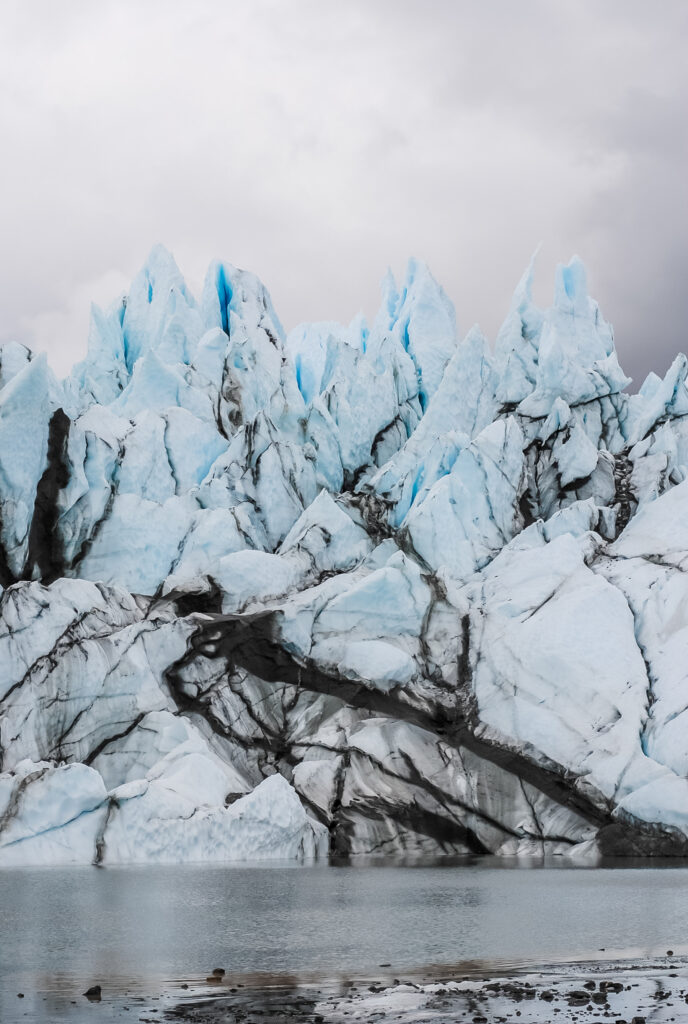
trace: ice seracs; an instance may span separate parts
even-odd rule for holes
[[[21,365],[0,391],[0,500],[2,504],[0,523],[0,570],[7,580],[25,577],[31,578],[38,553],[37,548],[41,531],[41,518],[45,513],[43,495],[40,490],[48,465],[49,447],[58,447],[63,439],[59,436],[62,417],[57,417],[58,387],[44,354]],[[7,365],[17,367],[16,349],[10,349]],[[34,544],[31,551],[32,531]]]
[[[33,863],[118,863],[474,852],[505,854],[685,854],[688,850],[688,677],[685,671],[688,543],[688,360],[679,355],[663,380],[652,374],[634,395],[616,359],[612,330],[589,294],[579,259],[557,268],[553,306],[541,310],[532,299],[533,262],[519,283],[493,352],[477,326],[459,339],[453,307],[426,267],[412,260],[400,287],[388,275],[374,319],[302,325],[285,334],[263,283],[225,262],[212,263],[199,299],[191,293],[169,252],[156,246],[128,294],[104,311],[93,308],[87,357],[59,384],[44,359],[13,343],[0,349],[0,765],[0,866]]]

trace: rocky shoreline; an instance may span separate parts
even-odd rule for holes
[[[688,957],[670,957],[634,962],[597,961],[548,967],[534,972],[480,978],[422,977],[415,972],[391,982],[352,979],[336,985],[272,985],[261,989],[232,987],[221,994],[199,996],[198,991],[165,1012],[163,1019],[191,1024],[244,1024],[285,1021],[319,1024],[341,1024],[353,1020],[373,1024],[388,1020],[404,1024],[452,1024],[459,1021],[488,1024],[512,1021],[524,1024],[610,1020],[618,1024],[683,1021],[688,1014]]]
[[[75,991],[17,993],[16,1011],[7,1013],[8,1001],[3,1002],[3,1024],[29,1021],[33,1024],[81,1024],[96,1018],[103,1024],[134,1020],[146,1024],[272,1024],[347,1024],[353,1020],[365,1024],[453,1024],[464,1021],[474,1024],[586,1024],[593,1021],[612,1021],[616,1024],[653,1024],[688,1020],[688,956],[683,948],[679,956],[668,950],[666,956],[644,959],[607,959],[517,967],[485,961],[393,971],[392,965],[382,964],[377,972],[336,977],[313,975],[228,974],[218,968],[207,975],[155,984],[103,978],[81,994]]]

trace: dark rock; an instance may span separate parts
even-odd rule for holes
[[[97,984],[98,985],[91,986],[87,991],[82,994],[91,1001],[100,1001],[102,991],[101,986]]]

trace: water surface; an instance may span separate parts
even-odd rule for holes
[[[456,866],[294,867],[164,867],[33,869],[0,872],[0,1021],[19,1019],[16,992],[25,990],[24,1019],[41,1020],[39,1002],[57,991],[79,1001],[85,988],[96,980],[116,991],[151,992],[169,982],[204,978],[215,966],[237,975],[283,973],[335,976],[350,972],[374,972],[380,964],[392,964],[391,971],[476,960],[522,965],[633,950],[645,955],[684,950],[688,939],[688,870],[684,867],[637,867],[581,869],[532,869],[489,858]]]

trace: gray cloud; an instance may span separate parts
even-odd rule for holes
[[[4,6],[0,51],[0,239],[0,334],[46,349],[60,373],[85,349],[89,298],[105,303],[127,284],[156,240],[169,246],[193,286],[215,255],[253,270],[264,278],[286,327],[305,319],[348,319],[361,309],[373,316],[378,302],[378,282],[389,262],[398,274],[411,254],[426,260],[455,302],[462,331],[477,320],[493,338],[524,264],[542,239],[536,295],[548,302],[554,263],[577,252],[588,264],[592,290],[615,327],[621,362],[638,381],[651,367],[663,372],[676,350],[685,348],[688,205],[686,201],[688,76],[684,54],[688,33],[688,6],[682,1],[582,0],[566,5],[543,0],[431,0],[289,0],[165,0],[52,3],[48,0],[11,1]]]

